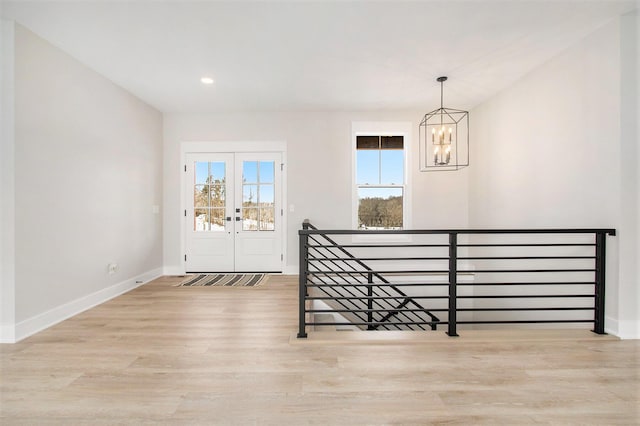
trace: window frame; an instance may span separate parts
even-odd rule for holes
[[[359,186],[357,180],[357,136],[403,136],[404,168],[404,181],[402,185],[395,185],[394,188],[402,188],[403,196],[403,229],[411,229],[412,224],[411,205],[411,181],[410,164],[412,164],[412,122],[352,122],[352,141],[351,145],[352,167],[351,179],[352,195],[352,229],[358,229],[358,209],[359,205],[358,192]],[[357,234],[351,239],[355,242],[399,242],[410,241],[411,237],[407,234],[393,235],[373,234],[369,235]]]

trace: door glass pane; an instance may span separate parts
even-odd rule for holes
[[[243,207],[247,208],[256,207],[258,202],[258,185],[252,185],[244,184],[243,187]]]
[[[195,162],[195,184],[206,184],[209,176],[209,162]]]
[[[259,185],[258,189],[259,193],[259,201],[261,206],[274,206],[274,186],[270,184],[268,185]]]
[[[219,183],[224,182],[225,178],[225,162],[211,162],[210,165],[210,183]]]
[[[259,231],[273,231],[275,228],[275,209],[271,207],[272,208],[261,208],[259,212],[260,213],[259,220]]]
[[[208,190],[208,185],[196,185],[194,191],[194,208],[205,208],[209,207]]]
[[[258,208],[243,208],[243,231],[253,231],[258,229]]]
[[[258,161],[243,161],[243,183],[258,183]]]
[[[211,218],[210,231],[225,231],[225,208],[215,208],[210,211]]]
[[[274,183],[274,161],[261,161],[259,165],[259,183]]]
[[[195,209],[194,214],[194,231],[209,231],[209,209]]]
[[[225,187],[222,185],[209,185],[210,195],[210,207],[225,207]]]

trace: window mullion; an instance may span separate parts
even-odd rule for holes
[[[381,143],[382,137],[378,135],[378,184],[382,184],[382,178],[381,180],[382,172],[382,150]]]

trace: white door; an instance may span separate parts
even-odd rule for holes
[[[187,185],[186,189],[187,205],[185,210],[186,228],[186,271],[191,272],[203,272],[215,270],[222,271],[234,271],[234,209],[232,189],[234,158],[234,154],[189,154],[186,158]]]
[[[282,270],[281,153],[221,153],[217,154],[186,154],[186,190],[185,229],[186,241],[185,272],[262,272]]]
[[[236,201],[236,215],[242,219],[236,222],[235,253],[235,271],[272,271],[281,270],[281,240],[282,218],[280,186],[280,169],[281,155],[277,153],[237,153],[235,157],[235,167],[237,174],[235,185]]]

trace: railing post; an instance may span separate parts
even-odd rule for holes
[[[597,232],[595,235],[596,239],[595,256],[595,298],[594,303],[595,307],[594,314],[594,328],[592,331],[598,334],[606,334],[604,330],[605,316],[605,298],[606,264],[606,234],[602,232]]]
[[[448,319],[448,329],[447,334],[450,336],[458,336],[456,328],[457,328],[457,233],[451,232],[449,235],[449,296]]]
[[[307,338],[306,327],[306,308],[305,310],[307,292],[308,264],[308,243],[309,237],[304,231],[308,231],[308,223],[306,220],[303,224],[303,230],[299,234],[299,331],[297,335],[298,338]]]
[[[373,283],[373,275],[370,271],[368,274],[368,285],[367,290],[368,288],[367,294],[369,298],[367,300],[368,313],[367,314],[367,320],[369,324],[367,326],[367,330],[374,330],[375,328],[372,323],[373,321]]]

